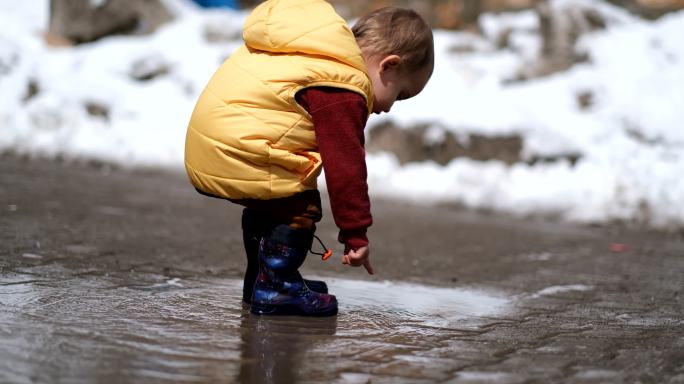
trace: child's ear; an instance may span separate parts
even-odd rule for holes
[[[380,72],[382,73],[389,70],[396,69],[399,65],[401,62],[401,57],[393,54],[394,55],[389,55],[382,59],[379,64]]]

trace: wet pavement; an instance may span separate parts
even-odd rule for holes
[[[452,383],[684,383],[684,307],[681,297],[684,274],[684,241],[681,233],[664,233],[617,226],[582,226],[541,219],[523,219],[466,211],[453,207],[429,207],[374,200],[375,224],[370,232],[375,277],[342,265],[335,257],[326,263],[312,256],[303,269],[304,274],[325,279],[340,301],[340,314],[335,318],[254,317],[240,301],[243,260],[238,207],[197,195],[180,174],[150,170],[133,171],[4,157],[0,161],[0,383],[60,382],[417,383],[447,382]],[[330,245],[335,244],[336,231],[328,214],[317,233]]]

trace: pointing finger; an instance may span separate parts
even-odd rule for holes
[[[369,274],[372,275],[374,274],[374,270],[368,259],[366,259],[363,264],[363,265]]]

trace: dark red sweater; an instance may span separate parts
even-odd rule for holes
[[[318,145],[322,159],[331,207],[334,220],[339,229],[339,241],[355,250],[368,244],[367,229],[372,223],[368,192],[364,142],[364,130],[368,115],[368,109],[364,98],[360,94],[343,89],[328,87],[315,87],[305,89],[297,93],[296,100],[312,116]]]

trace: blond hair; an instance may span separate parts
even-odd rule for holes
[[[401,66],[408,71],[419,70],[428,65],[434,66],[434,47],[432,31],[425,21],[414,10],[392,7],[384,7],[365,15],[356,22],[352,29],[357,42],[364,53],[374,57],[395,54],[401,57]]]

